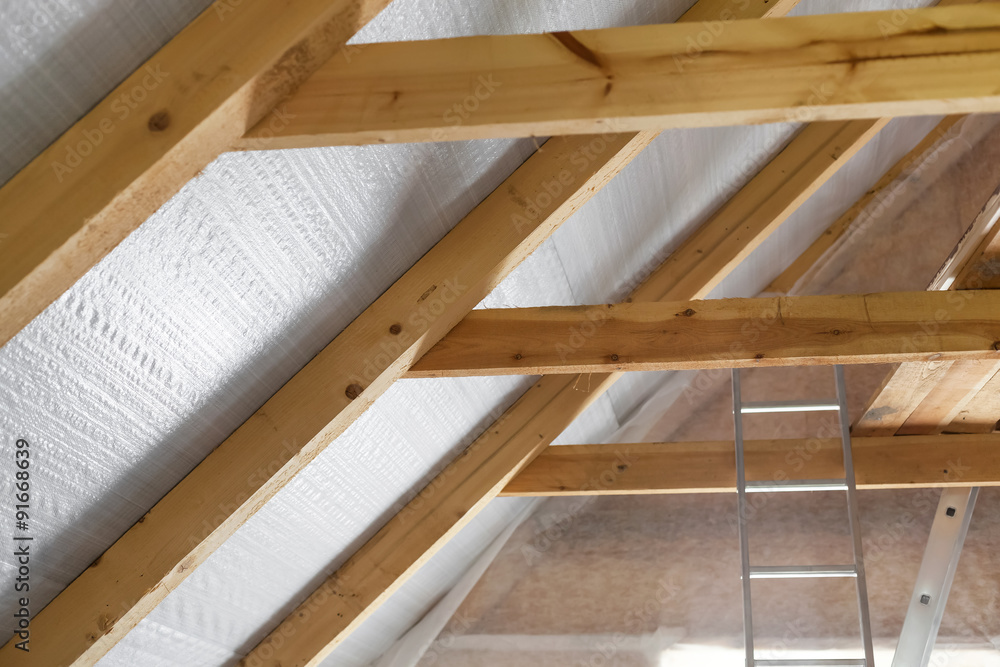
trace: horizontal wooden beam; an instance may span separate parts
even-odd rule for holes
[[[5,344],[176,193],[180,188],[258,122],[271,125],[273,108],[386,5],[389,0],[319,0],[242,2],[222,0],[214,3],[0,189],[0,346]]]
[[[934,292],[911,292],[858,295],[782,297],[564,307],[482,310],[474,311],[411,367],[408,377],[451,377],[477,375],[595,373],[616,371],[671,370],[773,366],[886,363],[908,360],[1000,360],[1000,291],[986,290],[958,293]]]
[[[506,485],[501,496],[552,496],[694,493],[727,493],[736,491],[734,442],[703,442],[550,446]],[[1000,486],[1000,435],[936,435],[853,438],[852,444],[857,488],[870,489],[959,486]],[[780,481],[792,479],[836,479],[845,476],[839,437],[824,438],[746,441],[745,450],[747,481]],[[838,428],[832,417],[827,432],[832,435]]]
[[[646,26],[527,35],[471,37],[414,42],[372,44],[336,58],[312,76],[287,103],[292,122],[275,132],[266,127],[255,128],[245,138],[248,148],[273,148],[649,130],[790,121],[839,120],[911,115],[968,113],[1000,110],[1000,6],[988,3],[897,12],[873,12],[760,20]]]

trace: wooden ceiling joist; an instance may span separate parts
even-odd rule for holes
[[[640,134],[609,138],[603,155],[582,171],[572,167],[578,178],[556,195],[545,189],[554,175],[570,168],[578,144],[554,139],[528,160],[284,386],[32,620],[32,628],[40,639],[17,663],[27,666],[93,665],[268,500],[337,437],[425,351],[463,317],[588,198],[622,168],[652,135]],[[525,210],[545,194],[549,202],[530,220]],[[0,650],[0,664],[15,652],[12,640]],[[511,224],[515,214],[524,222]]]
[[[736,493],[736,474],[733,441],[702,442],[550,446],[505,486],[502,496],[562,496],[691,493]],[[935,435],[852,438],[852,449],[857,487],[863,489],[911,488],[953,486],[1000,486],[1000,435]],[[839,438],[753,440],[745,442],[746,480],[766,482],[794,479],[842,479],[844,475],[842,451]],[[838,428],[831,417],[831,433]]]
[[[476,375],[594,373],[625,371],[673,370],[878,363],[934,359],[943,361],[976,360],[991,371],[987,379],[1000,369],[1000,290],[969,291],[962,297],[942,292],[909,292],[854,295],[779,297],[561,307],[515,308],[473,311],[410,368],[407,377],[459,377]]]
[[[335,58],[311,77],[286,104],[293,120],[276,132],[250,131],[246,141],[255,148],[273,148],[633,131],[790,121],[794,122],[995,111],[1000,110],[1000,95],[994,83],[1000,76],[1000,6],[985,4],[912,10],[900,22],[898,12],[871,12],[732,22],[712,36],[706,49],[694,49],[706,27],[688,23],[513,36],[485,36],[369,45],[359,53]]]
[[[0,189],[0,346],[4,344],[61,295],[209,163],[232,146],[256,122],[267,118],[275,107],[390,1],[386,0],[323,0],[235,2],[223,0],[212,5]],[[121,96],[129,98],[131,107],[122,115]]]

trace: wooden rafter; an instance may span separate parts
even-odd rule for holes
[[[602,158],[581,171],[573,167],[576,179],[555,195],[547,187],[552,169],[568,170],[574,158],[574,142],[550,141],[461,222],[160,501],[136,524],[34,618],[31,627],[42,639],[18,665],[92,665],[254,513],[377,399],[418,357],[461,319],[592,194],[612,178],[651,137],[642,133],[608,138]],[[529,220],[525,210],[544,193],[548,203]],[[0,650],[0,662],[5,662],[15,650],[11,641]]]
[[[994,374],[1000,366],[1000,290],[969,291],[961,296],[940,292],[911,292],[692,301],[476,310],[464,319],[411,367],[407,377],[460,377],[474,375],[596,373],[643,370],[681,370],[748,367],[883,363],[934,359],[943,361],[978,360]]]
[[[0,233],[4,238],[0,256],[0,346],[6,343],[223,151],[227,151],[254,123],[273,124],[269,112],[383,8],[390,0],[323,0],[236,2],[222,0],[212,5],[0,189]]]
[[[721,493],[737,491],[733,441],[699,442],[550,446],[505,486],[502,496],[564,496],[679,493]],[[852,438],[856,482],[859,489],[877,489],[956,486],[1000,486],[1000,435],[935,435],[927,436]],[[751,440],[745,443],[747,481],[782,481],[790,479],[836,479],[844,477],[842,451],[839,438]],[[838,425],[832,419],[828,431],[835,433]]]
[[[825,267],[824,258],[830,254],[853,233],[871,224],[889,206],[888,202],[893,202],[902,197],[892,188],[900,179],[905,178],[921,168],[922,160],[944,148],[946,144],[955,139],[968,116],[955,115],[946,117],[909,152],[886,172],[873,187],[848,209],[765,289],[765,293],[794,294],[799,286],[808,284],[815,275]]]
[[[545,377],[426,488],[430,491],[411,502],[308,598],[250,654],[249,661],[266,665],[287,664],[317,664],[493,497],[506,478],[545,448],[569,423],[618,378],[619,374],[602,374],[590,376]],[[795,207],[790,203],[804,196],[795,187],[814,190],[875,133],[831,143],[832,153],[816,143],[817,135],[801,135],[671,257],[681,261],[660,268],[644,286],[632,293],[636,301],[704,297],[708,286],[726,274],[726,269],[696,259],[716,243],[731,253],[746,253],[762,241],[778,222],[770,216],[787,215]],[[674,287],[675,281],[694,273],[684,292]],[[794,173],[810,174],[810,178],[788,183]],[[676,270],[677,265],[688,266],[688,274]],[[783,208],[773,206],[778,200],[786,202]],[[721,0],[718,5],[725,8],[732,3]],[[800,169],[789,168],[799,159]],[[738,197],[743,205],[732,206]],[[294,642],[283,639],[294,635]]]
[[[980,394],[1000,371],[1000,364],[993,360],[975,362],[939,360],[925,363],[902,363],[889,373],[854,426],[852,432],[861,436],[904,434],[912,435],[940,433],[956,420],[978,433],[986,430],[1000,418],[989,395],[979,398]],[[995,287],[1000,270],[1000,189],[993,194],[930,286],[932,290],[961,290],[954,298],[967,301],[974,290]],[[970,406],[983,408],[983,412],[969,412]]]
[[[351,56],[350,68],[336,59],[316,73],[287,103],[294,118],[276,133],[251,131],[247,140],[257,147],[291,147],[627,131],[791,121],[809,121],[1000,110],[1000,96],[993,82],[1000,77],[1000,7],[989,3],[970,6],[938,7],[906,13],[869,12],[734,22],[709,36],[707,48],[694,48],[706,26],[688,23],[530,35],[486,36],[372,45]]]

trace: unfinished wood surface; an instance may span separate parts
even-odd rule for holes
[[[926,363],[904,363],[888,374],[880,387],[876,390],[864,413],[852,429],[852,434],[858,436],[889,436],[895,434],[915,410],[956,362],[938,360]]]
[[[631,27],[532,35],[482,36],[420,42],[374,44],[351,56],[350,68],[335,60],[312,76],[287,104],[293,121],[276,133],[252,131],[247,138],[259,147],[292,147],[647,130],[788,121],[838,120],[941,113],[969,113],[1000,110],[1000,95],[994,83],[1000,76],[1000,6],[989,4],[921,9],[909,13],[875,12],[732,22],[708,37],[708,47],[698,47],[705,25],[696,23]]]
[[[544,496],[673,493],[735,493],[736,475],[733,442],[703,442],[550,446],[505,486],[502,496]],[[957,486],[1000,486],[1000,435],[936,435],[853,438],[852,447],[858,489],[873,489]],[[747,481],[782,481],[792,479],[843,479],[844,471],[840,439],[751,440],[745,443]]]
[[[951,433],[992,433],[997,431],[1000,424],[1000,372],[984,385],[983,389],[970,400],[951,423],[944,430]]]
[[[593,161],[581,173],[573,164],[573,144],[554,140],[543,153],[536,153],[461,222],[158,503],[146,515],[34,618],[32,652],[18,659],[22,665],[92,665],[304,467],[383,393],[420,355],[483,299],[501,280],[630,159],[649,137],[632,135],[609,139],[601,161]],[[573,168],[574,180],[555,196],[545,188],[553,175]],[[545,193],[550,201],[529,220],[525,211]],[[10,642],[0,650],[0,664],[14,660],[15,649]]]
[[[0,254],[0,346],[6,343],[207,165],[260,120],[267,126],[272,109],[390,1],[386,0],[305,0],[293,3],[266,0],[240,3],[223,0],[211,6],[0,189],[0,236],[5,236]]]
[[[973,364],[961,361],[950,364],[935,361],[928,363],[909,362],[901,364],[891,371],[871,400],[868,407],[852,428],[852,433],[859,436],[890,435],[898,432],[906,424],[906,433],[911,435],[937,433],[948,429],[950,423],[963,415],[963,421],[981,428],[992,419],[995,423],[1000,417],[998,413],[973,414],[966,411],[970,405],[980,406],[986,411],[992,404],[989,397],[976,401],[975,397],[996,373],[991,364]],[[975,289],[995,287],[995,277],[1000,270],[1000,223],[1000,189],[992,195],[929,286],[933,290],[960,290],[954,298],[970,301]]]
[[[798,286],[804,284],[823,266],[822,260],[826,254],[836,247],[849,231],[856,233],[870,224],[876,215],[888,205],[887,200],[896,200],[894,184],[918,168],[925,157],[939,150],[957,136],[966,116],[954,115],[945,118],[909,152],[886,172],[872,188],[846,211],[790,265],[768,286],[766,293],[792,294]]]
[[[542,379],[482,434],[467,450],[385,525],[374,538],[361,547],[353,557],[284,619],[244,660],[245,665],[274,667],[317,665],[327,656],[487,503],[497,495],[510,478],[556,438],[587,407],[612,385],[622,374],[599,374],[583,376],[555,376]],[[704,292],[681,294],[666,284],[653,288],[641,287],[632,294],[636,299],[675,298],[699,298]],[[767,183],[787,196],[795,195],[780,188],[789,174],[765,169],[748,187],[760,188],[762,200]],[[766,17],[785,10],[795,3],[751,0],[744,4]],[[740,210],[729,208],[712,217],[705,225],[738,229]],[[716,8],[720,14],[733,6],[732,0],[699,0],[699,4]],[[761,243],[766,233],[741,234],[746,247]],[[696,245],[685,244],[676,252],[698,254]],[[771,229],[768,221],[760,219],[754,229]],[[820,169],[823,178],[829,178],[832,170]],[[798,151],[799,155],[810,156],[810,151]],[[809,160],[801,168],[809,169]]]
[[[963,361],[955,364],[943,376],[897,431],[897,435],[919,435],[940,433],[946,429],[1000,370],[1000,362],[984,360],[982,361]]]
[[[476,375],[590,373],[619,371],[678,370],[770,366],[796,366],[938,360],[983,360],[995,365],[1000,359],[1000,292],[987,290],[965,293],[974,297],[967,301],[952,292],[911,292],[648,303],[632,303],[589,306],[490,309],[473,311],[412,366],[407,377],[459,377]]]

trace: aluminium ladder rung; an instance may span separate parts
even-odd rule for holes
[[[753,481],[748,481],[745,485],[745,491],[749,493],[756,492],[790,492],[813,491],[848,491],[847,479],[815,479],[812,480]]]
[[[839,411],[839,405],[836,399],[813,399],[808,400],[769,401],[765,402],[746,402],[741,404],[741,414],[748,414],[824,411]]]
[[[867,667],[867,661],[863,658],[845,658],[841,659],[833,658],[814,659],[804,658],[802,659],[754,659],[754,665],[762,667],[801,667],[822,666],[837,667],[856,666]]]
[[[749,570],[750,579],[807,578],[857,577],[857,569],[855,565],[819,565],[797,566],[751,566]]]

